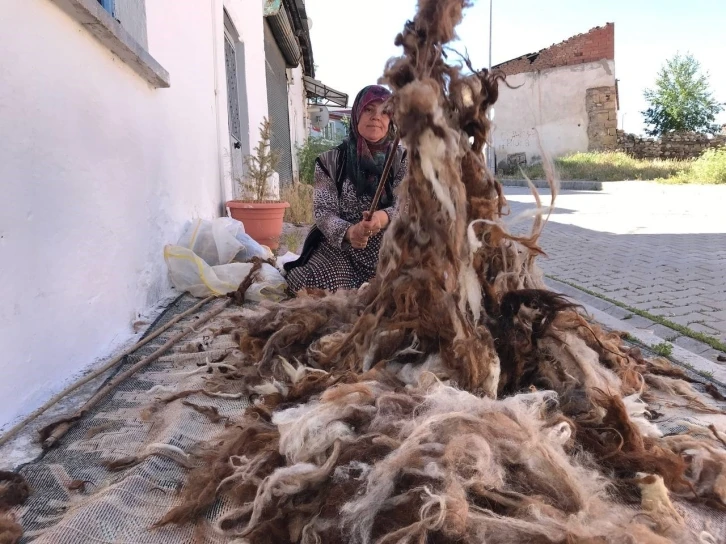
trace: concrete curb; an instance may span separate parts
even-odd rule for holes
[[[596,181],[560,181],[560,189],[563,190],[588,191],[603,191],[603,186],[602,182]],[[503,179],[499,180],[504,187],[528,187],[528,184],[526,180]],[[550,187],[548,182],[545,180],[532,180],[532,182],[537,189],[547,189]]]
[[[713,364],[718,364],[717,359],[724,353],[706,343],[691,337],[658,322],[636,314],[630,308],[624,308],[607,300],[602,299],[575,286],[558,280],[552,277],[547,277],[546,283],[555,291],[563,294],[574,300],[588,305],[606,313],[612,317],[627,322],[628,326],[635,327],[639,330],[649,330],[661,338],[666,338],[667,342],[707,359]]]
[[[620,319],[579,300],[573,294],[564,294],[567,298],[581,305],[590,316],[599,324],[609,330],[627,333],[631,337],[648,348],[665,342],[672,346],[672,353],[668,358],[677,364],[692,370],[701,375],[706,374],[710,375],[709,379],[726,388],[726,368],[678,345],[664,339],[648,328],[640,328],[635,325]]]
[[[669,343],[672,347],[672,353],[668,358],[681,365],[685,366],[700,374],[711,374],[710,379],[726,386],[726,368],[679,346],[660,337],[650,330],[637,328],[602,311],[590,306],[583,304],[587,312],[599,323],[607,329],[626,332],[640,343],[646,346],[653,346],[665,342]]]

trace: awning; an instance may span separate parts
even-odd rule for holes
[[[334,105],[342,107],[347,107],[348,99],[348,95],[339,91],[337,91],[325,85],[321,82],[309,76],[304,76],[303,78],[306,91],[309,98],[315,98],[325,101],[323,102],[315,102],[321,105]]]
[[[302,62],[304,74],[313,77],[315,76],[313,55],[309,32],[309,23],[305,9],[303,0],[264,0],[264,16],[268,22],[276,42],[281,50],[289,68],[296,67]]]
[[[290,23],[290,19],[286,10],[281,0],[266,0],[264,7],[264,14],[268,22],[276,42],[278,45],[289,68],[298,66],[302,57],[302,53],[298,42],[295,36],[295,32]]]
[[[264,6],[264,10],[263,15],[266,17],[277,15],[280,10],[282,6],[282,0],[265,0]]]

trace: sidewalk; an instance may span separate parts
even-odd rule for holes
[[[537,260],[548,278],[561,282],[557,290],[566,291],[563,285],[579,288],[574,298],[585,301],[639,327],[649,328],[666,340],[717,363],[726,348],[726,223],[719,203],[726,197],[726,186],[667,186],[644,182],[605,183],[602,191],[585,193],[564,191],[558,197],[556,208],[539,241],[547,256]],[[506,188],[505,192],[514,216],[535,204],[528,189]],[[529,226],[527,222],[515,226],[515,232],[525,232]],[[541,190],[543,202],[548,203],[548,191]]]
[[[684,342],[672,342],[673,331],[639,316],[632,316],[628,311],[559,281],[548,278],[546,282],[551,289],[565,295],[571,300],[581,305],[590,316],[600,325],[609,330],[627,333],[627,342],[638,346],[649,356],[660,355],[653,350],[654,346],[671,345],[670,354],[666,357],[673,362],[699,376],[700,380],[706,379],[726,388],[726,365],[719,364],[715,359],[710,359],[712,349],[706,345],[688,338],[687,347],[683,347]]]

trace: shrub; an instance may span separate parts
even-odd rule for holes
[[[313,217],[313,186],[308,184],[296,183],[282,188],[281,195],[282,200],[288,202],[291,206],[286,210],[284,221],[298,225],[310,225],[314,222]]]
[[[616,181],[631,180],[652,180],[673,177],[689,162],[684,161],[653,159],[637,159],[622,152],[581,152],[557,158],[553,161],[560,180]],[[546,179],[542,163],[525,167],[524,172],[531,179]],[[517,167],[515,172],[505,172],[503,176],[521,177],[521,173]]]
[[[300,176],[300,181],[304,184],[312,185],[314,182],[315,159],[322,153],[329,150],[338,145],[338,142],[323,139],[319,139],[308,137],[304,145],[298,147],[297,151]]]
[[[697,159],[691,162],[674,177],[663,181],[670,183],[718,184],[726,184],[726,147],[715,149],[710,149],[706,151]]]

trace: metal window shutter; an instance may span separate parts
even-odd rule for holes
[[[279,174],[281,184],[289,184],[293,181],[292,154],[288,102],[288,86],[286,72],[286,62],[277,44],[267,23],[265,23],[265,32],[266,75],[269,118],[272,126],[272,133],[271,148],[279,152],[280,160],[277,170]]]
[[[241,140],[241,131],[239,95],[237,72],[237,59],[234,46],[230,38],[225,35],[224,46],[225,44],[225,65],[227,80],[229,128],[231,134],[239,143]]]

